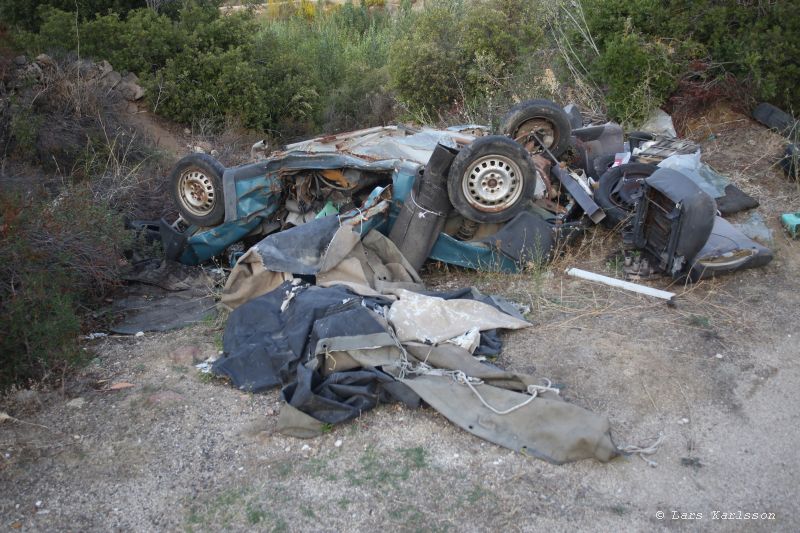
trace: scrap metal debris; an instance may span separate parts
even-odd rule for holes
[[[499,135],[473,125],[440,130],[402,126],[379,127],[302,141],[250,164],[228,168],[203,153],[181,159],[169,178],[180,217],[176,222],[160,221],[159,230],[168,258],[192,265],[221,254],[235,242],[247,242],[226,282],[220,304],[232,311],[226,325],[221,356],[197,367],[229,379],[234,386],[255,393],[280,386],[284,402],[277,425],[283,433],[303,437],[319,436],[325,426],[350,420],[381,403],[402,402],[411,407],[430,405],[459,427],[490,442],[558,464],[593,457],[604,462],[620,454],[652,455],[662,439],[647,447],[616,447],[608,420],[565,401],[550,380],[498,368],[489,362],[502,351],[499,331],[530,326],[510,302],[469,289],[440,293],[428,292],[417,272],[427,258],[470,268],[512,271],[550,260],[562,245],[601,221],[623,235],[626,274],[637,281],[660,276],[689,281],[768,264],[773,254],[718,215],[756,207],[758,203],[702,162],[698,145],[676,138],[668,115],[656,114],[651,132],[625,132],[618,123],[583,126],[576,105],[567,113],[551,102],[534,100],[512,107]],[[674,302],[674,293],[573,268],[566,273]],[[263,141],[252,148],[255,155],[265,151]]]

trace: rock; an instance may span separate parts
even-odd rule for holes
[[[334,446],[337,448],[341,447],[343,443],[344,442],[340,439],[339,439],[335,441]]]
[[[139,112],[139,108],[137,104],[134,102],[129,102],[126,107],[126,111],[131,114],[135,114]]]
[[[54,60],[48,55],[43,53],[38,55],[35,59],[36,63],[43,68],[56,68],[56,64]]]
[[[101,74],[101,77],[105,76],[110,73],[113,72],[113,68],[111,64],[107,61],[103,60],[96,64]]]
[[[144,97],[145,93],[144,89],[138,84],[127,81],[122,80],[115,88],[120,91],[120,92],[124,98],[130,101],[135,101],[140,99]]]
[[[28,63],[28,59],[25,55],[21,55],[14,58],[14,64],[19,67],[24,66]]]
[[[137,337],[142,337],[144,336],[144,332],[142,331],[138,331],[140,332],[136,332],[134,336]]]
[[[18,71],[18,75],[13,79],[11,81],[10,86],[16,88],[21,88],[31,84],[40,82],[43,78],[43,72],[41,67],[35,63],[31,63]]]
[[[77,68],[80,75],[86,77],[92,77],[96,70],[93,62],[87,59],[80,60],[76,60],[73,64]]]
[[[103,85],[109,88],[116,88],[122,79],[122,77],[117,71],[111,71],[102,76],[101,80]]]
[[[122,81],[134,84],[139,84],[139,79],[134,73],[130,72],[128,72],[122,77]]]
[[[83,407],[86,403],[85,399],[81,397],[78,397],[71,400],[66,404],[67,406],[72,408],[79,409]]]
[[[212,149],[210,153],[211,156],[216,158],[219,157],[219,153],[217,150],[213,149]]]
[[[191,130],[188,128],[184,128],[183,132],[185,136],[186,135],[191,135]]]
[[[38,392],[28,389],[23,389],[16,392],[13,397],[16,404],[21,407],[30,407],[42,405],[40,400]]]

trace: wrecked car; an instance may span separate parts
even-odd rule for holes
[[[362,237],[374,228],[390,238],[415,271],[428,259],[469,268],[515,272],[531,262],[548,261],[558,246],[597,222],[622,231],[626,246],[646,256],[646,273],[693,279],[761,265],[771,260],[771,252],[715,216],[727,198],[744,209],[758,204],[731,185],[724,189],[719,175],[700,163],[699,148],[692,142],[646,132],[632,132],[626,137],[618,123],[584,126],[572,105],[571,114],[548,100],[530,100],[513,107],[502,122],[501,134],[491,135],[488,127],[469,125],[440,130],[425,127],[385,126],[317,138],[288,145],[263,160],[227,169],[211,156],[193,153],[180,161],[170,175],[170,191],[181,216],[174,223],[160,222],[160,230],[167,257],[192,266],[220,254],[240,240],[247,248],[267,237],[335,214],[338,221],[357,221],[357,231]],[[667,211],[668,202],[676,202],[674,211],[662,218],[642,211],[652,205]],[[699,220],[702,232],[686,226],[688,220]],[[682,248],[679,234],[697,241]],[[644,277],[638,269],[625,272],[634,277]],[[694,205],[682,197],[703,197]],[[296,235],[307,240],[313,229]],[[664,190],[664,183],[672,183],[671,193]],[[660,192],[661,204],[651,198]]]
[[[265,236],[324,216],[362,209],[370,194],[379,188],[390,209],[371,223],[388,235],[405,208],[427,224],[415,226],[413,239],[400,249],[416,259],[411,263],[418,269],[425,257],[470,268],[491,268],[514,272],[529,259],[546,257],[558,232],[583,225],[581,207],[551,183],[547,162],[535,163],[529,151],[537,141],[526,139],[531,132],[557,157],[569,146],[569,126],[561,109],[554,104],[531,103],[515,122],[507,125],[513,139],[506,135],[486,135],[487,128],[471,126],[441,130],[403,126],[388,126],[317,138],[289,145],[264,160],[227,169],[207,154],[192,154],[181,160],[171,172],[170,190],[181,217],[172,225],[162,221],[161,232],[168,257],[186,264],[197,264],[222,252],[240,239],[252,244]],[[429,178],[438,172],[440,181],[430,192],[421,176],[430,162]],[[529,238],[511,242],[520,230],[527,231]],[[576,180],[564,172],[571,188],[582,188]],[[591,206],[599,210],[586,193]]]

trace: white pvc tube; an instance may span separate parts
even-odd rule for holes
[[[591,272],[575,268],[570,268],[565,271],[567,275],[598,282],[638,293],[670,301],[676,296],[675,293],[669,292],[634,283],[609,277]]]

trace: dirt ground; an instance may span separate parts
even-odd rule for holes
[[[692,135],[704,145],[705,160],[763,202],[757,210],[772,230],[775,260],[766,267],[688,286],[670,286],[679,295],[677,306],[563,276],[566,265],[614,275],[615,263],[608,258],[620,245],[617,235],[598,228],[550,267],[514,276],[431,268],[425,279],[434,288],[474,285],[530,306],[532,327],[508,334],[498,365],[546,377],[563,386],[566,399],[610,418],[616,444],[647,444],[664,435],[653,466],[634,456],[603,464],[592,460],[556,466],[492,445],[459,430],[433,410],[382,406],[311,441],[288,438],[274,432],[279,406],[278,393],[245,394],[199,373],[191,363],[219,349],[222,330],[214,323],[170,333],[100,339],[85,344],[97,356],[79,380],[62,390],[17,394],[4,399],[0,409],[19,420],[0,424],[0,527],[28,531],[213,531],[217,530],[314,531],[436,530],[563,531],[648,531],[657,530],[796,531],[800,528],[800,453],[800,415],[797,392],[800,381],[797,317],[800,242],[788,240],[776,217],[800,207],[800,194],[771,163],[779,152],[780,139],[744,117],[716,109],[692,124]],[[99,392],[106,384],[133,383],[128,389]],[[652,283],[666,289],[667,280]]]

